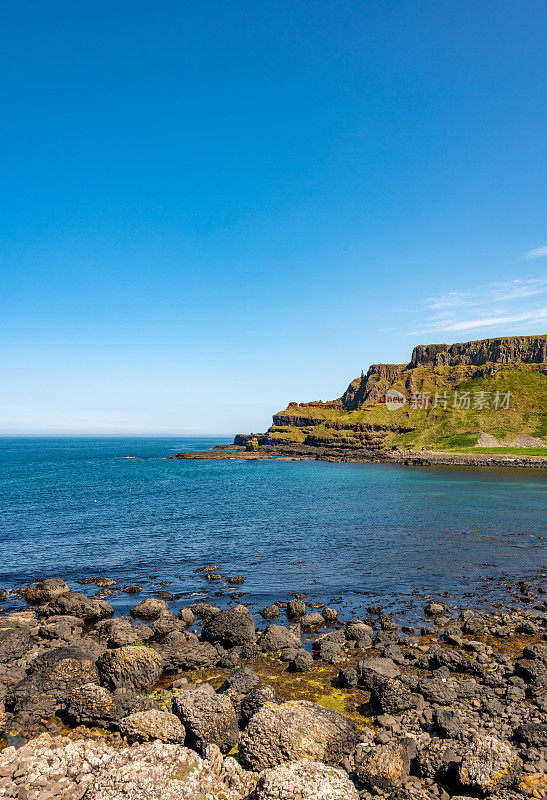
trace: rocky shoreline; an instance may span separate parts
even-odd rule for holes
[[[522,581],[501,600],[493,614],[448,604],[441,594],[424,605],[422,621],[413,628],[377,606],[369,606],[360,620],[298,595],[263,608],[256,620],[241,603],[223,610],[203,601],[172,611],[163,597],[147,597],[134,605],[129,615],[117,617],[106,599],[72,591],[61,578],[41,580],[22,591],[29,607],[0,615],[0,727],[5,731],[0,759],[0,796],[28,800],[157,800],[373,800],[445,800],[486,796],[498,800],[547,797],[547,583]],[[115,582],[102,578],[93,581],[104,588]]]
[[[389,463],[411,466],[468,466],[507,467],[537,469],[547,469],[547,458],[541,457],[478,453],[447,453],[432,451],[393,450],[389,451],[375,450],[337,450],[306,445],[264,445],[252,450],[241,444],[235,444],[230,447],[222,446],[208,451],[190,452],[182,452],[167,458],[196,460],[237,459],[253,460],[262,459],[293,460],[316,460],[334,462],[350,462]]]

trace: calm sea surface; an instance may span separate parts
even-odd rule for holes
[[[543,471],[475,468],[420,468],[388,465],[271,461],[171,461],[166,457],[182,450],[202,450],[230,440],[198,438],[85,438],[29,439],[0,439],[0,586],[11,588],[45,576],[61,575],[77,590],[94,593],[96,586],[78,587],[77,580],[94,575],[113,578],[120,584],[140,582],[150,594],[162,588],[180,596],[172,608],[206,595],[221,606],[229,602],[228,592],[245,591],[244,601],[258,608],[299,591],[355,612],[377,600],[396,611],[418,607],[424,595],[449,592],[456,601],[477,593],[484,603],[504,597],[506,583],[527,575],[538,577],[547,566],[547,479]],[[243,575],[246,581],[240,588],[206,580],[196,570],[208,564],[216,565],[223,576]],[[108,600],[121,611],[136,603],[136,599],[117,591]]]

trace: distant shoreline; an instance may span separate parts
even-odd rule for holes
[[[466,466],[509,467],[533,469],[547,469],[547,457],[476,453],[445,453],[434,451],[402,451],[366,452],[338,454],[319,452],[311,447],[264,447],[249,451],[244,447],[235,445],[227,449],[225,445],[209,451],[193,452],[183,452],[168,457],[169,459],[210,460],[242,459],[249,460],[269,459],[298,461],[307,460],[316,460],[332,462],[342,462],[389,463],[410,466]]]

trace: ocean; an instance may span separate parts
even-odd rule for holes
[[[204,597],[223,607],[240,599],[256,611],[275,600],[288,600],[295,592],[357,615],[365,606],[381,602],[385,608],[411,617],[426,597],[451,597],[447,602],[489,605],[504,597],[516,579],[543,575],[547,566],[547,476],[541,471],[493,468],[413,467],[386,464],[226,460],[167,460],[180,450],[203,450],[231,439],[170,437],[166,438],[5,438],[0,440],[0,587],[14,589],[46,576],[62,576],[74,590],[94,594],[97,586],[77,583],[88,576],[112,577],[118,584],[108,599],[117,611],[125,612],[139,600],[162,589],[176,596],[172,609]],[[199,570],[207,565],[216,566],[223,579],[209,582]],[[140,583],[145,591],[136,597],[120,591],[128,583]],[[224,578],[239,575],[246,579],[240,587],[227,584]],[[17,598],[11,597],[3,607],[18,607]]]

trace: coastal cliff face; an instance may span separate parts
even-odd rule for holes
[[[414,368],[420,366],[445,366],[468,365],[481,366],[489,362],[500,365],[506,365],[516,362],[540,364],[547,362],[547,336],[534,336],[532,337],[508,337],[467,342],[468,343],[419,345],[414,348],[409,368]]]
[[[489,339],[462,343],[417,345],[408,364],[372,364],[366,373],[351,381],[342,397],[330,403],[290,403],[288,408],[273,415],[273,424],[265,434],[255,435],[259,446],[280,454],[336,458],[376,458],[382,453],[406,450],[478,453],[474,447],[505,447],[508,454],[511,449],[518,455],[547,455],[547,336],[524,336]],[[385,404],[388,389],[395,389],[405,398],[404,405],[394,410]],[[250,438],[239,434],[234,443],[243,447]],[[436,396],[446,398],[442,403],[433,401]]]

